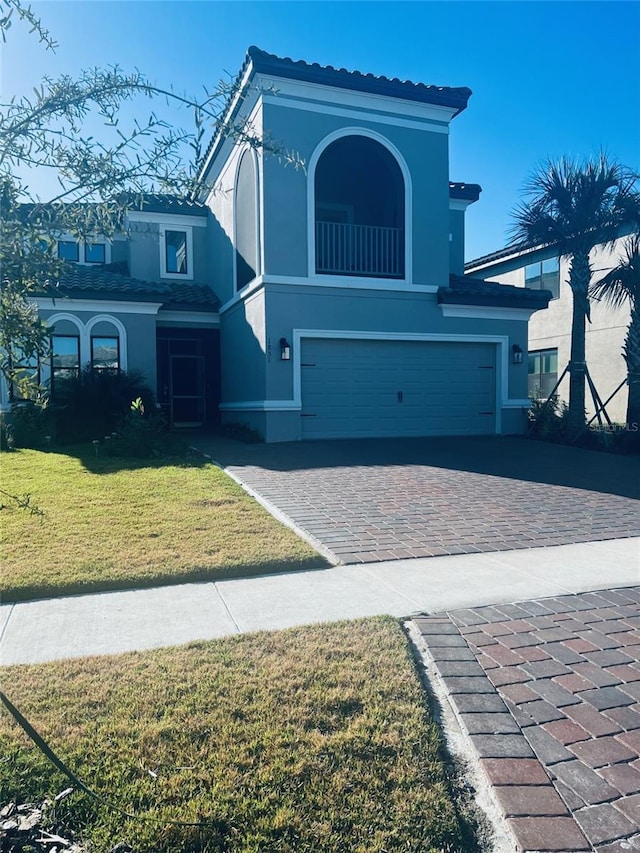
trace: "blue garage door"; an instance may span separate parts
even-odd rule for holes
[[[307,439],[364,437],[493,434],[496,430],[495,405],[495,345],[481,343],[391,341],[327,339],[303,339],[301,358],[302,404],[302,437]]]

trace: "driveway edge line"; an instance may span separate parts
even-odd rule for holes
[[[236,474],[230,468],[225,466],[210,455],[200,450],[196,447],[192,448],[199,453],[226,474],[253,498],[277,520],[293,531],[297,536],[305,541],[311,546],[332,565],[339,565],[343,562],[332,552],[318,540],[298,525],[288,516],[280,510],[271,502],[249,486]]]
[[[518,848],[513,834],[509,828],[504,815],[495,798],[491,784],[480,768],[478,756],[469,735],[460,722],[453,705],[451,697],[425,639],[412,618],[403,624],[426,675],[426,679],[437,704],[433,711],[433,715],[443,734],[447,750],[454,759],[464,770],[465,779],[470,782],[473,789],[473,799],[478,812],[487,822],[491,831],[491,838],[483,839],[484,845],[494,853],[517,853]]]

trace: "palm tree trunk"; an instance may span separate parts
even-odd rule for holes
[[[569,422],[572,428],[579,430],[585,425],[585,387],[586,383],[585,362],[586,345],[585,340],[586,319],[590,314],[588,292],[591,276],[588,253],[577,253],[572,256],[569,272],[569,283],[573,296],[572,328],[571,339],[571,350],[569,370],[570,378],[569,401]]]
[[[627,365],[628,381],[628,398],[626,422],[628,430],[632,431],[638,438],[640,434],[640,305],[633,302],[631,312],[630,321],[623,349],[624,357]]]

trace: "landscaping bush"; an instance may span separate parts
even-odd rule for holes
[[[624,424],[614,423],[610,426],[607,422],[601,425],[596,423],[591,425],[579,439],[578,444],[593,449],[624,454],[636,454],[640,452],[640,433]]]
[[[14,450],[15,446],[11,426],[8,419],[7,413],[4,412],[0,412],[0,452],[6,452]]]
[[[36,401],[22,401],[13,405],[10,412],[0,414],[0,450],[9,451],[18,448],[40,449],[49,445],[54,428],[52,411],[46,398]]]
[[[117,430],[128,413],[132,401],[140,398],[147,412],[153,411],[154,396],[141,373],[121,371],[116,373],[92,371],[88,365],[78,378],[56,380],[53,401],[57,442],[62,444],[77,443],[101,439]]]
[[[567,405],[555,394],[547,400],[541,399],[532,399],[528,417],[530,425],[529,436],[552,442],[568,444],[594,450],[626,454],[640,453],[640,431],[621,424],[610,425],[603,420],[602,424],[594,422],[579,432],[569,426]]]
[[[531,400],[531,406],[528,413],[529,426],[529,434],[543,439],[562,442],[567,440],[569,436],[568,427],[568,405],[559,399],[556,393],[547,399],[537,397]]]
[[[138,397],[130,403],[129,412],[122,418],[117,430],[112,433],[111,437],[105,441],[105,451],[106,455],[118,457],[149,458],[162,455],[170,451],[175,443],[168,433],[167,426],[164,416],[160,410],[154,409],[147,411],[142,398]]]

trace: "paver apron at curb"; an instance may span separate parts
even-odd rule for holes
[[[477,759],[520,851],[596,851],[600,853],[640,851],[640,586],[457,611],[414,619],[447,689],[458,720],[471,741]]]

